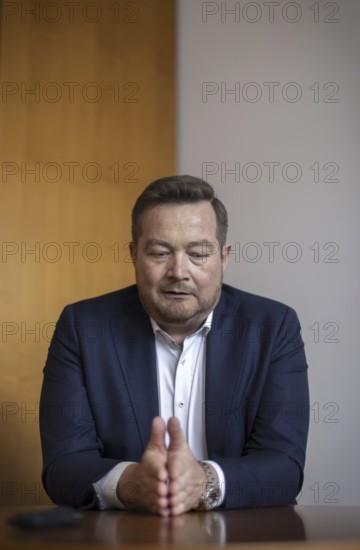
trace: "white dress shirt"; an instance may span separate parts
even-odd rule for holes
[[[207,335],[211,328],[213,312],[211,312],[200,328],[193,334],[186,336],[182,348],[152,319],[150,318],[155,337],[158,389],[160,408],[160,415],[166,423],[171,416],[176,416],[179,420],[184,435],[192,452],[197,460],[206,460],[208,456],[206,443],[204,406],[205,400],[206,341]],[[125,469],[131,462],[121,462],[97,482],[93,484],[100,509],[119,508],[126,508],[117,497],[116,489],[119,479]],[[225,479],[224,474],[220,466],[212,461],[208,461],[214,468],[218,476],[221,491],[217,507],[223,502],[225,491]],[[166,434],[166,445],[169,441],[168,434]]]

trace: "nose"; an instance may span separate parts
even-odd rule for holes
[[[184,280],[189,279],[188,264],[187,266],[188,260],[186,254],[176,253],[169,257],[168,268],[167,273],[168,277],[178,280]]]

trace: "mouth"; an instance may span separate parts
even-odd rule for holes
[[[185,298],[191,296],[191,294],[187,292],[183,291],[169,290],[170,291],[165,291],[162,293],[166,296],[173,298]]]

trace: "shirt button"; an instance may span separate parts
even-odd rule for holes
[[[183,408],[184,404],[184,402],[182,401],[179,402],[179,407],[182,408]]]
[[[186,359],[182,359],[181,362],[181,364],[185,364],[186,363]]]

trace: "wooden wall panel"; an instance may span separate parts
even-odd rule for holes
[[[127,256],[127,243],[130,238],[130,211],[136,197],[150,180],[174,172],[174,0],[153,0],[85,2],[81,0],[73,4],[57,0],[50,3],[45,1],[4,3],[1,24],[1,51],[0,148],[1,154],[0,209],[1,263],[0,290],[1,354],[0,389],[1,411],[1,504],[33,504],[47,502],[40,484],[41,463],[38,406],[43,366],[54,325],[64,304],[116,289],[133,282],[133,271]]]

